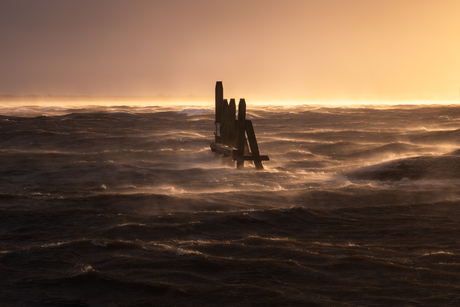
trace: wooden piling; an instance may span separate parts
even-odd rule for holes
[[[217,143],[221,143],[222,141],[221,133],[222,115],[223,90],[223,86],[221,81],[217,81],[216,83],[215,90],[215,142]]]
[[[227,115],[228,109],[228,103],[227,99],[223,99],[222,104],[221,124],[221,143],[226,145],[228,141],[228,136],[227,132],[228,128],[228,119]]]
[[[244,166],[244,151],[246,140],[245,136],[246,128],[246,106],[245,99],[240,99],[238,109],[238,120],[237,143],[237,168],[243,168]]]
[[[236,147],[237,145],[237,123],[235,118],[236,114],[236,108],[235,99],[232,98],[229,105],[227,109],[226,119],[227,123],[226,132],[227,140],[224,144],[231,147]]]

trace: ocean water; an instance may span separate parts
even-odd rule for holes
[[[460,302],[460,134],[460,106],[323,107],[319,106],[265,107],[248,106],[248,116],[253,122],[261,153],[270,157],[262,172],[249,165],[243,170],[236,170],[233,163],[210,151],[209,143],[213,141],[213,107],[107,107],[97,106],[74,108],[40,107],[0,107],[0,306],[458,306]]]

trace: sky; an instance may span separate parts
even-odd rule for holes
[[[0,95],[60,95],[139,96],[167,95],[178,96],[213,96],[215,81],[223,81],[226,97],[273,101],[350,100],[460,99],[460,0],[186,0],[0,0]]]

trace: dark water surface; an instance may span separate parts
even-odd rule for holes
[[[394,106],[388,109],[299,107],[254,109],[249,105],[249,116],[253,121],[261,153],[271,156],[264,171],[257,171],[251,166],[240,171],[230,167],[210,151],[209,144],[213,139],[213,110],[194,108],[185,109],[118,107],[92,107],[76,109],[44,108],[0,108],[0,127],[0,306],[389,306],[458,306],[460,302],[460,209],[460,106]]]

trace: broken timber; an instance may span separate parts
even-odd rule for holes
[[[256,169],[263,169],[262,161],[268,161],[270,157],[260,155],[258,146],[251,120],[246,120],[246,104],[245,99],[240,99],[238,109],[238,120],[235,119],[236,109],[235,99],[231,99],[230,102],[223,98],[223,89],[222,82],[217,81],[215,91],[215,141],[210,144],[212,151],[220,153],[237,161],[237,168],[244,168],[244,161],[253,161]]]

